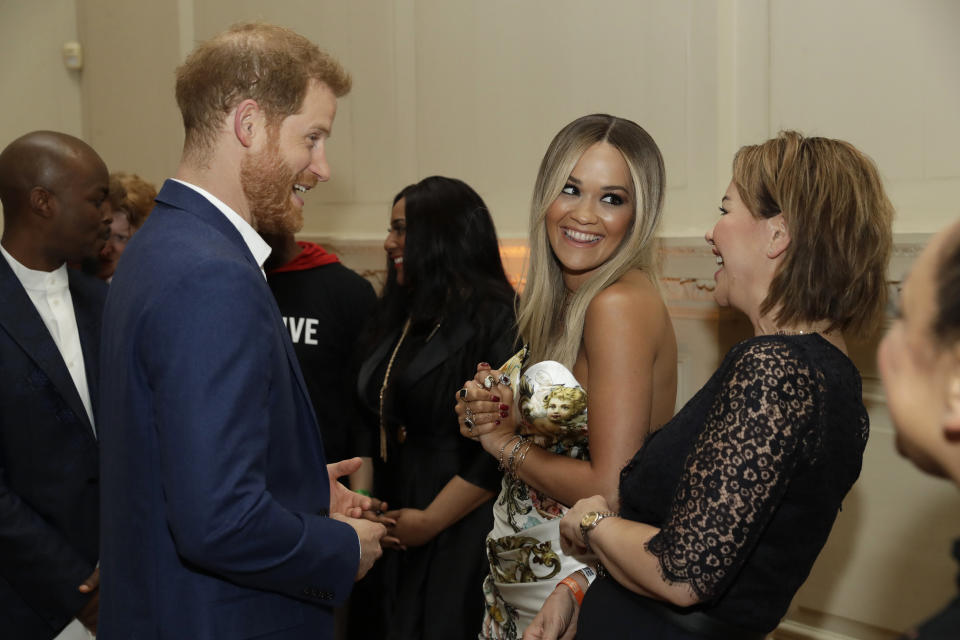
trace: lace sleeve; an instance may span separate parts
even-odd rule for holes
[[[706,417],[706,423],[688,457],[668,515],[660,532],[649,541],[647,549],[658,558],[663,577],[669,582],[686,582],[699,600],[710,600],[723,592],[738,571],[783,496],[816,418],[817,391],[811,367],[796,356],[789,346],[776,340],[751,344],[732,364]]]

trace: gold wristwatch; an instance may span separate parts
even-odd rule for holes
[[[593,511],[585,513],[581,520],[580,525],[581,534],[585,545],[588,550],[591,550],[588,536],[589,532],[596,528],[603,519],[609,517],[619,517],[619,514],[612,512],[602,512]]]

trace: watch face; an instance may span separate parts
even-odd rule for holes
[[[581,526],[588,528],[594,525],[598,518],[599,514],[598,512],[593,511],[591,512],[587,512],[583,517],[581,521]]]

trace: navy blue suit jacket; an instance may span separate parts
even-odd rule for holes
[[[329,486],[321,438],[290,340],[266,280],[235,227],[197,191],[168,180],[157,197],[157,206],[126,248],[107,298],[101,356],[103,366],[100,427],[102,488],[101,600],[98,636],[101,640],[272,638],[326,638],[332,635],[332,605],[343,602],[351,589],[359,558],[358,538],[350,526],[327,517]]]
[[[4,258],[0,255],[0,635],[26,640],[51,639],[77,614],[90,596],[79,593],[76,587],[92,573],[98,557],[99,495],[98,447],[87,413],[57,346],[28,295]],[[90,393],[96,411],[97,363],[101,317],[107,286],[95,278],[70,270],[68,276]]]

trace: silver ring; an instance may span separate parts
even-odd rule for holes
[[[474,413],[470,407],[466,407],[464,412],[465,416],[465,420],[466,419],[472,420],[474,417]]]
[[[469,431],[472,435],[475,424],[472,419],[468,418],[464,418],[463,423],[464,421],[464,426],[466,426]]]
[[[465,400],[467,399],[467,390],[465,387],[460,389],[457,393],[460,399]]]
[[[496,380],[493,375],[489,375],[484,379],[483,384],[484,388],[488,390],[492,388],[496,382]]]
[[[511,380],[509,376],[505,373],[501,373],[498,380],[500,384],[509,388],[511,385]]]

